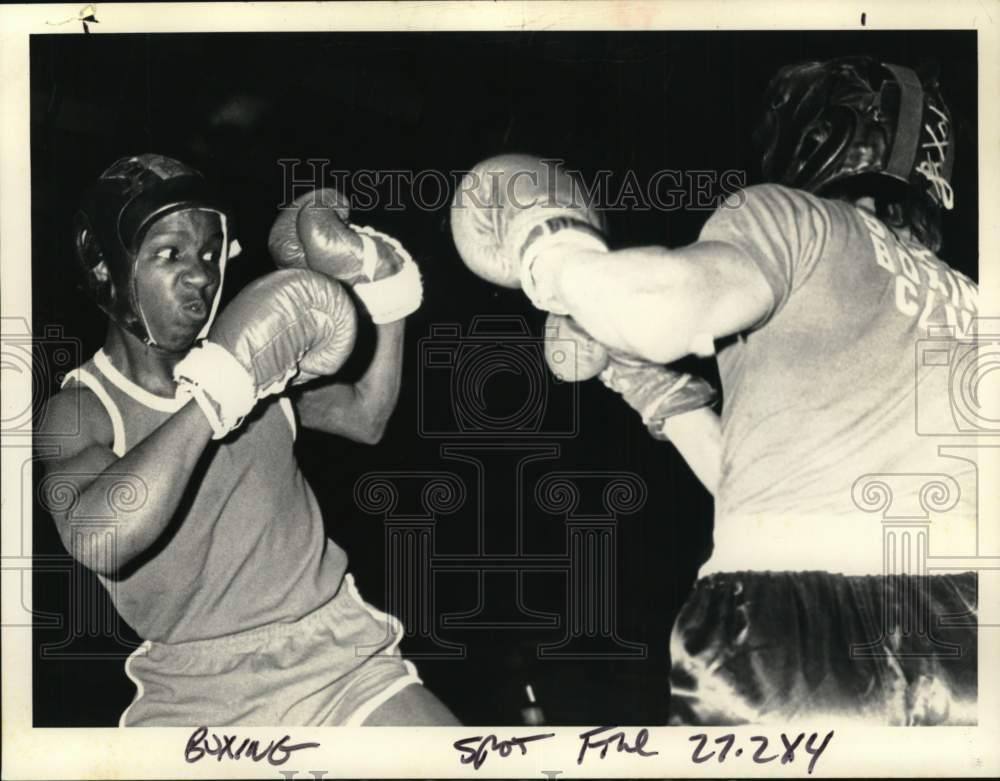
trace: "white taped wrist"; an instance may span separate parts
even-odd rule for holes
[[[213,431],[213,439],[220,439],[240,425],[245,417],[253,408],[256,402],[253,379],[249,373],[229,351],[217,344],[207,341],[190,351],[174,368],[174,380],[178,383],[180,391],[192,395],[207,419]]]
[[[568,228],[539,236],[524,248],[521,258],[520,276],[521,286],[534,305],[539,309],[557,314],[569,314],[569,310],[558,301],[552,282],[554,278],[552,274],[546,274],[543,266],[569,260],[583,252],[607,253],[608,249],[605,243],[594,233],[572,228]]]
[[[393,275],[374,282],[356,284],[353,288],[367,309],[374,323],[381,324],[393,322],[404,318],[418,309],[421,305],[423,292],[421,276],[416,263],[406,257],[401,269]]]
[[[373,279],[378,260],[376,238],[386,242],[402,261],[402,266],[395,274],[376,281],[356,284],[352,287],[367,309],[374,323],[383,324],[397,321],[404,318],[418,309],[422,302],[423,287],[419,268],[408,253],[396,239],[368,227],[351,225],[360,237],[364,248],[363,272],[369,279]]]

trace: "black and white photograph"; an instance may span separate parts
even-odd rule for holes
[[[997,5],[852,7],[816,20],[791,3],[704,8],[658,3],[460,3],[160,4],[144,18],[137,4],[12,8],[4,16],[0,269],[3,273],[3,618],[4,778],[385,777],[996,776],[1000,771],[996,669],[1000,537],[993,493],[1000,452],[1000,306],[996,300]]]

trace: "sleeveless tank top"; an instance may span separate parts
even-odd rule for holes
[[[329,601],[337,593],[346,570],[347,554],[325,536],[321,513],[314,494],[301,473],[294,456],[295,420],[291,402],[283,396],[262,400],[241,427],[222,440],[210,442],[190,479],[188,490],[177,511],[158,541],[115,577],[99,576],[121,616],[143,639],[167,643],[216,638],[278,622],[295,621]],[[160,397],[143,389],[117,370],[102,349],[89,361],[69,374],[63,384],[74,381],[92,390],[108,412],[114,431],[113,450],[120,458],[179,410],[188,399]]]

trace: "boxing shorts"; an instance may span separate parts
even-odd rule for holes
[[[975,573],[922,576],[848,576],[817,572],[740,572],[713,574],[699,580],[677,618],[671,636],[671,725],[720,725],[784,723],[819,719],[831,724],[914,725],[976,724],[977,718],[977,578]]]
[[[413,664],[403,659],[397,647],[404,631],[399,621],[362,601],[351,575],[347,574],[335,598],[296,622],[274,624],[224,637],[171,644],[146,641],[127,659],[125,672],[137,687],[136,697],[120,718],[120,726],[229,726],[233,725],[358,726],[380,705],[410,684],[421,684]]]

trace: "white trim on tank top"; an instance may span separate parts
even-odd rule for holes
[[[94,355],[94,363],[107,378],[120,390],[136,401],[155,410],[165,412],[176,412],[188,402],[188,397],[165,397],[151,393],[129,379],[114,366],[102,348]]]
[[[102,347],[94,356],[95,366],[117,387],[135,401],[155,410],[172,413],[179,411],[190,400],[184,396],[171,398],[156,395],[144,389],[129,379],[113,365]],[[114,427],[116,419],[121,429],[121,443],[124,448],[124,428],[121,415],[111,399],[97,380],[88,374],[91,379],[100,389],[94,391],[107,407]],[[279,399],[279,405],[290,427],[293,441],[297,438],[297,426],[294,409],[290,399],[284,396]],[[116,426],[116,446],[119,440],[118,435],[119,430]],[[115,448],[115,453],[121,457],[125,451],[119,452]]]
[[[126,445],[123,419],[119,409],[98,379],[81,367],[68,372],[62,383],[63,388],[71,380],[75,380],[92,391],[104,407],[111,421],[113,430],[113,439],[112,450],[119,458],[123,457],[126,451]]]
[[[279,405],[287,420],[291,429],[293,442],[297,437],[297,425],[295,417],[295,413],[293,405],[290,399],[286,396],[282,396],[279,400]]]

